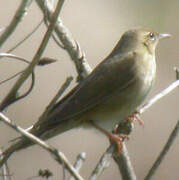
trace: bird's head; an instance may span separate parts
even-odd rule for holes
[[[119,45],[123,47],[125,51],[125,49],[131,50],[135,50],[137,48],[142,50],[144,49],[146,50],[151,54],[155,53],[155,50],[158,43],[160,39],[162,39],[170,37],[170,35],[168,34],[161,34],[152,30],[145,28],[137,28],[128,31],[123,34],[119,43]]]

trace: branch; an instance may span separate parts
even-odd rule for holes
[[[11,180],[11,176],[9,172],[9,168],[7,164],[7,162],[5,163],[4,164],[1,169],[1,173],[0,176],[2,176],[2,179],[5,180]],[[3,157],[3,154],[1,153],[3,153],[1,149],[0,150],[0,161]]]
[[[74,165],[74,167],[78,173],[81,168],[86,158],[86,154],[87,153],[83,152],[81,153],[77,156],[77,157],[76,161]],[[74,177],[72,176],[68,179],[70,180],[74,180]]]
[[[7,51],[7,53],[9,53],[13,51],[23,43],[29,38],[36,32],[43,22],[43,21],[42,19],[30,33],[29,33],[21,40]]]
[[[155,96],[150,100],[142,106],[143,107],[139,109],[138,112],[140,114],[142,114],[144,112],[155,103],[162,98],[167,95],[171,92],[176,88],[179,87],[179,79],[174,82],[168,87]]]
[[[85,78],[91,71],[91,69],[88,63],[87,62],[83,52],[81,50],[79,45],[72,37],[72,36],[69,31],[63,24],[60,18],[58,18],[58,22],[55,26],[55,30],[56,34],[61,41],[64,47],[68,53],[75,65],[76,69],[78,73],[78,81],[79,81]],[[52,3],[50,1],[36,0],[36,2],[46,18],[46,15],[48,19],[51,23],[52,19],[52,15],[54,10],[53,7]]]
[[[11,19],[11,23],[8,26],[4,31],[0,37],[0,48],[1,48],[3,44],[9,37],[13,32],[22,19],[27,13],[27,10],[30,5],[32,1],[33,0],[22,0],[20,5],[15,14],[12,20]]]
[[[53,14],[52,19],[51,17],[51,22],[47,31],[41,43],[39,48],[36,53],[31,63],[26,69],[24,72],[19,78],[13,87],[5,98],[2,102],[0,106],[0,111],[4,110],[16,97],[18,91],[22,85],[28,77],[33,71],[35,67],[38,63],[46,47],[51,35],[56,23],[59,14],[63,4],[64,0],[59,0],[54,13]]]
[[[90,180],[95,180],[99,178],[99,177],[106,168],[109,167],[109,159],[111,158],[114,151],[115,146],[114,145],[110,145],[107,149],[105,153],[103,154],[94,170],[93,171],[89,179]]]
[[[64,164],[66,169],[73,175],[76,180],[83,180],[83,179],[75,169],[70,163],[67,159],[63,153],[51,146],[46,143],[32,134],[28,132],[22,128],[18,126],[14,123],[2,113],[0,113],[0,120],[2,120],[2,121],[13,129],[14,129],[18,132],[32,141],[40,146],[44,149],[48,151],[59,164]]]
[[[130,158],[128,154],[128,153],[125,143],[123,143],[123,152],[119,155],[118,156],[118,152],[115,152],[113,156],[113,158],[117,164],[121,173],[122,179],[127,180],[135,180],[137,179],[133,168],[131,163]]]
[[[152,167],[149,171],[147,175],[144,179],[145,180],[150,180],[154,174],[161,163],[164,159],[171,146],[176,138],[178,134],[179,128],[179,121],[178,121],[175,127],[169,137],[168,140],[163,149],[156,160]]]

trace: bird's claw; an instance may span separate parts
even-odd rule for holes
[[[130,115],[126,118],[126,121],[133,123],[133,121],[135,121],[136,120],[139,124],[140,125],[143,127],[144,127],[144,123],[140,117],[140,115],[138,111],[136,111]]]
[[[109,137],[110,142],[111,144],[115,144],[117,148],[117,151],[119,155],[122,153],[123,147],[123,143],[126,139],[129,140],[129,136],[125,135],[123,135],[111,134]]]

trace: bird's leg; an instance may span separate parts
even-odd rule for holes
[[[121,133],[121,135],[113,133],[111,133],[97,125],[92,121],[90,121],[90,124],[95,128],[101,132],[109,138],[110,142],[115,144],[117,147],[118,153],[121,154],[123,146],[123,141],[127,138],[129,137],[126,135],[122,135]]]
[[[141,119],[139,115],[139,113],[140,112],[136,111],[135,112],[128,116],[126,119],[127,122],[131,122],[132,123],[135,119],[139,124],[140,125],[143,127],[144,127],[144,123]]]

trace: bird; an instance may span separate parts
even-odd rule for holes
[[[58,102],[55,105],[45,118],[36,122],[33,127],[29,132],[38,137],[45,140],[71,129],[79,127],[90,128],[96,128],[105,134],[112,137],[111,132],[115,125],[126,120],[126,118],[132,114],[144,101],[153,86],[156,74],[156,62],[155,53],[156,47],[160,39],[170,37],[170,35],[165,33],[159,33],[148,28],[134,28],[124,32],[124,33],[110,54],[100,63],[96,67],[86,78],[75,87],[64,97]],[[0,161],[0,166],[15,152],[34,144],[30,140],[22,136],[19,139],[3,152],[3,157]]]

